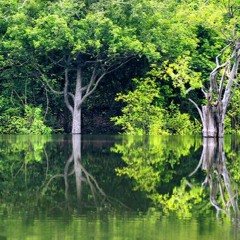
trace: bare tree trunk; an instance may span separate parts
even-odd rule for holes
[[[223,110],[221,106],[221,103],[219,103],[218,106],[213,106],[209,104],[202,106],[203,126],[203,137],[212,138],[222,138],[224,135],[224,115]]]
[[[77,71],[76,85],[74,99],[74,104],[72,118],[72,134],[81,134],[81,107],[79,108],[80,103],[81,105],[82,99],[82,91],[81,86],[82,88],[82,83],[81,68],[79,67],[78,66]]]
[[[74,107],[73,115],[72,126],[72,134],[81,134],[81,108],[79,109],[76,108],[78,107]]]

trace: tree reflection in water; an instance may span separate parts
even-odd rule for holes
[[[218,143],[212,139],[204,139],[203,144],[201,138],[171,136],[167,137],[133,136],[109,139],[104,138],[92,140],[92,138],[81,140],[81,135],[72,135],[70,141],[68,136],[55,139],[54,141],[50,138],[19,137],[3,138],[1,142],[2,146],[0,153],[1,182],[0,183],[2,208],[9,210],[22,206],[27,209],[44,210],[54,215],[56,211],[69,210],[74,212],[77,207],[78,211],[93,209],[121,209],[124,205],[109,196],[110,195],[122,200],[134,209],[148,209],[149,202],[153,203],[157,211],[167,214],[174,212],[178,217],[187,218],[202,214],[206,216],[214,205],[217,211],[217,215],[222,217],[227,215],[235,219],[239,220],[238,199],[237,187],[240,183],[240,154],[238,138],[230,143],[225,138],[225,154],[222,138]],[[125,176],[116,178],[116,173]],[[138,190],[134,194],[129,189]]]
[[[220,212],[223,212],[227,214],[232,218],[239,221],[238,195],[237,189],[233,188],[234,187],[236,188],[236,184],[231,181],[230,175],[227,169],[224,148],[224,139],[222,138],[214,139],[216,138],[203,138],[203,149],[201,157],[198,165],[194,172],[189,175],[191,176],[196,173],[196,171],[201,167],[206,172],[206,176],[204,182],[203,180],[202,187],[205,188],[208,184],[210,191],[210,200],[211,204],[215,207],[218,217]],[[219,200],[218,195],[221,195]],[[233,209],[233,214],[231,210],[231,209]]]
[[[84,204],[88,204],[92,198],[95,208],[100,209],[109,207],[114,204],[120,204],[125,207],[125,205],[116,199],[112,198],[105,193],[96,180],[93,175],[88,172],[81,162],[82,158],[82,144],[81,135],[77,134],[72,134],[72,152],[66,163],[64,167],[63,174],[56,174],[51,177],[43,189],[43,193],[45,194],[49,187],[51,183],[55,178],[62,177],[64,178],[65,190],[65,200],[67,204],[68,208],[70,208],[70,195],[72,198],[72,190],[70,193],[70,187],[71,183],[69,184],[70,179],[75,176],[77,207],[79,214],[83,209]],[[84,194],[84,190],[86,190],[86,187],[83,191],[84,186],[87,186],[88,189],[85,194]],[[82,196],[85,195],[85,200]],[[88,191],[90,188],[90,192]]]
[[[148,197],[152,200],[155,206],[161,209],[165,214],[176,213],[179,218],[187,218],[201,214],[205,215],[209,213],[212,205],[216,208],[218,217],[220,212],[225,213],[235,220],[239,220],[238,199],[237,184],[234,184],[227,169],[223,143],[223,139],[204,138],[203,143],[197,138],[190,138],[186,137],[178,138],[177,137],[165,138],[157,137],[159,138],[139,139],[129,139],[120,145],[116,144],[114,151],[122,154],[122,158],[127,166],[117,169],[118,175],[125,175],[134,180],[134,189],[140,190],[146,192]],[[203,147],[199,163],[196,168],[194,160],[201,150],[201,144]],[[204,172],[204,177],[202,171],[198,171],[201,167]],[[190,175],[191,169],[195,169]],[[209,185],[209,191],[205,188]],[[210,197],[210,204],[208,198],[208,197]]]

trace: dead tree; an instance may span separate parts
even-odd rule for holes
[[[197,108],[202,122],[203,128],[202,132],[204,137],[215,138],[222,138],[224,135],[224,122],[226,117],[227,109],[229,103],[232,97],[235,87],[238,83],[238,77],[237,79],[240,56],[240,42],[232,42],[224,48],[221,52],[216,58],[216,66],[214,70],[210,73],[210,82],[208,91],[205,87],[202,87],[202,91],[204,94],[206,100],[206,104],[199,108],[195,102],[191,99],[189,99]],[[226,50],[231,49],[231,56],[227,59],[223,60],[226,54]],[[223,61],[223,63],[220,62]]]

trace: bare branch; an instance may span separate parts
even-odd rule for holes
[[[226,45],[216,57],[216,61],[217,67],[220,66],[219,59],[225,51],[226,49],[232,45],[232,42],[231,42],[227,45]]]
[[[218,65],[218,62],[216,67],[210,74],[210,91],[213,90],[213,92],[217,93],[216,92],[218,91],[217,76],[221,69],[225,68],[229,63],[229,60],[227,60],[224,64],[220,65]]]
[[[219,86],[218,93],[218,102],[220,101],[222,96],[223,90],[223,83],[230,65],[230,61],[228,61],[228,64],[226,64],[223,74],[222,74]]]
[[[69,101],[68,94],[69,96],[68,89],[69,82],[68,75],[68,68],[66,68],[65,71],[65,78],[64,93],[64,100],[67,107],[73,115],[73,108],[70,103]]]
[[[101,194],[102,196],[106,197],[105,191],[104,193],[103,191],[98,184],[95,178],[88,172],[86,170],[82,165],[83,164],[79,163],[81,167],[81,168],[85,175],[87,179],[87,181],[91,187],[92,183],[90,182],[92,181],[98,190]]]
[[[99,83],[103,78],[106,74],[107,73],[103,73],[98,79],[95,83],[93,87],[90,91],[86,92],[86,94],[82,97],[81,101],[78,106],[78,109],[80,109],[82,104],[88,96],[92,94],[92,92],[94,92],[97,87]]]
[[[84,96],[82,97],[81,101],[78,106],[78,108],[79,110],[82,104],[88,96],[92,94],[95,90],[97,87],[99,83],[104,77],[107,74],[111,73],[116,70],[120,68],[125,64],[134,58],[132,57],[128,59],[115,67],[112,65],[108,68],[106,69],[102,66],[106,64],[101,65],[103,69],[103,73],[99,76],[96,82],[95,81],[97,77],[98,73],[97,70],[97,66],[96,64],[92,74],[90,82],[86,86],[81,89],[81,91],[86,90],[86,92]],[[91,88],[92,86],[92,90]]]
[[[44,88],[45,92],[46,100],[47,104],[46,109],[44,116],[44,120],[45,120],[48,112],[49,106],[49,101],[48,92],[44,84],[42,84]]]
[[[197,166],[194,171],[190,174],[189,173],[189,177],[190,177],[196,173],[199,168],[202,164],[203,160],[203,154],[204,156],[203,150],[201,156],[201,157]]]
[[[206,99],[208,99],[208,93],[205,91],[205,87],[203,86],[202,85],[201,90],[203,93]]]
[[[188,100],[192,103],[194,104],[194,105],[197,109],[201,119],[202,123],[204,123],[203,119],[203,115],[202,112],[198,106],[193,100],[189,98]]]
[[[64,60],[65,56],[61,58],[57,61],[56,61],[53,59],[48,55],[47,56],[50,60],[52,62],[56,65],[63,67],[65,67],[65,65],[59,63],[62,62]]]
[[[220,64],[220,58],[227,48],[232,45],[232,42],[231,42],[227,45],[226,45],[216,57],[216,66],[214,70],[210,73],[210,90],[209,88],[210,92],[214,91],[213,92],[217,93],[218,89],[217,78],[217,76],[221,69],[223,69],[229,62],[229,60],[227,60],[224,64]]]
[[[222,102],[223,102],[223,116],[224,116],[226,112],[227,106],[229,102],[231,94],[231,89],[234,82],[234,80],[237,76],[238,69],[240,58],[240,48],[236,53],[236,48],[235,51],[235,57],[233,65],[229,75],[227,84],[225,90]]]
[[[37,65],[36,67],[35,65],[35,68],[39,73],[42,79],[39,80],[43,82],[42,83],[47,85],[47,86],[50,90],[52,92],[55,94],[62,94],[65,92],[61,91],[57,91],[52,88],[49,83],[47,78],[46,78],[44,74]]]
[[[112,69],[112,65],[111,67],[107,69],[107,74],[108,74],[120,68],[128,62],[132,60],[134,57],[130,57],[132,58],[128,58],[128,59],[117,66],[113,68]]]
[[[24,107],[25,104],[15,89],[14,87],[12,91],[13,92],[14,92],[21,102]]]
[[[95,64],[92,74],[89,84],[87,85],[86,94],[88,94],[92,85],[93,85],[95,80],[96,80],[97,74],[97,66],[99,65]]]
[[[63,91],[59,91],[55,90],[51,87],[49,83],[46,79],[46,77],[42,82],[46,84],[49,89],[52,93],[60,95],[64,94],[64,92]]]
[[[187,95],[190,91],[195,90],[191,87],[187,89],[185,93]]]

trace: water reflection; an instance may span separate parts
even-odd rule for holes
[[[71,143],[72,151],[63,168],[62,173],[58,173],[52,176],[47,182],[43,188],[42,194],[46,195],[50,192],[51,187],[50,187],[57,178],[64,178],[64,191],[65,201],[66,205],[69,210],[76,207],[80,215],[83,211],[93,205],[97,209],[106,209],[111,207],[114,205],[121,205],[121,207],[128,208],[121,201],[112,197],[105,193],[96,179],[84,166],[82,156],[82,136],[77,134],[71,135]],[[75,179],[75,191],[72,190],[73,186],[73,182],[70,180]],[[72,200],[74,199],[73,194],[76,193],[76,201]],[[93,204],[90,203],[93,202]]]
[[[226,159],[224,149],[224,138],[217,139],[211,138],[203,138],[203,148],[201,157],[198,166],[190,176],[194,175],[200,167],[205,171],[206,175],[205,179],[202,183],[202,187],[209,186],[210,196],[210,200],[211,204],[215,207],[218,217],[220,212],[223,212],[227,214],[235,220],[239,220],[238,196],[238,192],[236,184],[232,180],[228,171],[226,164]],[[231,208],[234,212],[232,214]]]
[[[233,141],[226,139],[225,143],[203,142],[201,137],[157,137],[143,136],[139,137],[125,136],[81,136],[61,136],[48,137],[26,136],[0,136],[0,143],[0,235],[5,236],[9,239],[73,239],[77,238],[86,239],[174,239],[182,240],[187,238],[196,239],[238,239],[238,231],[230,225],[229,217],[238,219],[237,187],[240,183],[240,166],[239,137]],[[216,209],[220,219],[224,219],[224,224],[216,220],[215,215]]]
[[[216,209],[218,218],[220,212],[226,213],[231,218],[238,221],[239,217],[238,200],[238,186],[231,178],[227,166],[224,148],[224,139],[217,140],[204,138],[203,142],[197,138],[180,137],[162,138],[153,139],[144,137],[134,141],[130,138],[121,144],[116,144],[114,151],[122,154],[122,158],[125,162],[126,166],[122,168],[118,168],[118,175],[126,175],[135,180],[135,184],[134,189],[139,189],[146,192],[148,197],[152,200],[156,207],[160,208],[167,215],[173,212],[180,218],[187,218],[195,216],[204,215],[211,210],[208,198],[212,206]],[[239,177],[238,168],[235,163],[235,168],[231,167],[231,172],[235,174],[235,178]],[[232,156],[232,148],[227,154]],[[197,165],[195,159],[201,159]],[[200,167],[204,171],[199,171]],[[191,169],[195,169],[192,173]]]

